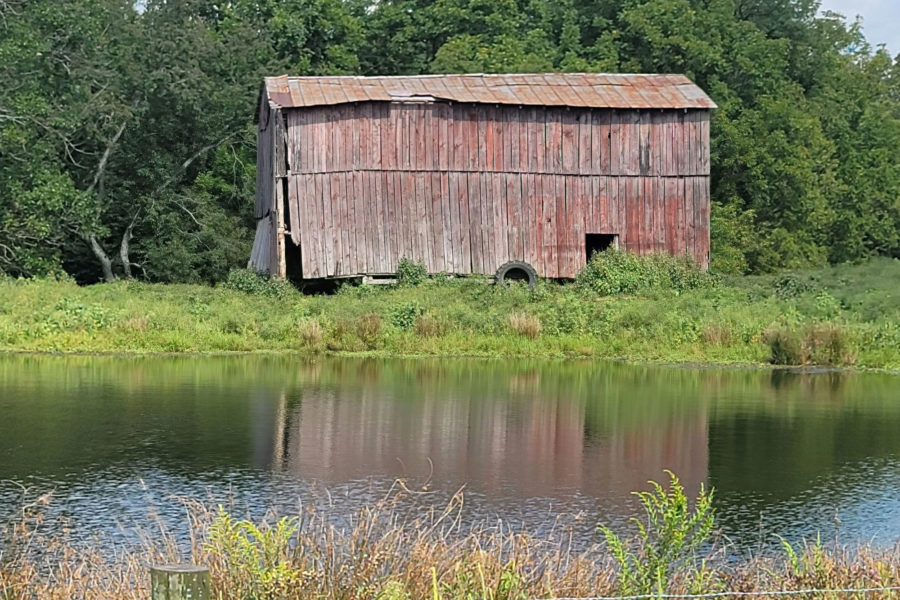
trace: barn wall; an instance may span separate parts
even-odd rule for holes
[[[257,151],[257,176],[254,215],[257,224],[255,236],[248,267],[260,273],[273,273],[272,268],[276,245],[275,234],[275,220],[272,211],[274,200],[273,152],[274,144],[274,128],[271,122],[271,111],[267,102],[261,102],[258,118]]]
[[[507,260],[526,260],[545,277],[573,277],[585,262],[585,233],[617,233],[624,247],[642,253],[661,251],[689,255],[706,266],[709,241],[709,123],[706,111],[627,111],[541,108],[437,103],[367,103],[287,111],[290,220],[294,242],[301,245],[304,278],[394,272],[401,256],[424,261],[430,272],[492,273]]]
[[[287,164],[286,157],[286,127],[281,110],[270,108],[267,103],[260,107],[259,115],[257,149],[257,180],[254,215],[257,220],[256,232],[248,267],[260,273],[264,273],[283,278],[285,274],[284,251],[283,203],[286,191]]]

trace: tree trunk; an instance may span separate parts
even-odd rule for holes
[[[131,269],[132,264],[129,257],[130,241],[132,238],[133,225],[129,225],[126,229],[122,236],[120,246],[120,258],[123,265],[124,272],[126,279],[132,279],[133,277]]]
[[[94,235],[91,235],[88,240],[91,246],[92,251],[100,263],[103,272],[104,280],[108,283],[115,281],[115,277],[112,270],[112,264],[111,260],[107,254],[103,249]]]

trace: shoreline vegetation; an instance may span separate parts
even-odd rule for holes
[[[222,508],[183,499],[188,518],[189,539],[180,545],[165,524],[151,521],[138,548],[113,550],[101,540],[76,540],[71,533],[50,533],[45,517],[52,500],[49,493],[25,505],[18,518],[0,529],[0,597],[5,600],[91,598],[146,598],[147,565],[190,562],[210,568],[214,598],[272,600],[305,599],[328,600],[362,599],[387,600],[530,600],[548,598],[655,596],[666,594],[748,594],[764,598],[804,590],[822,591],[797,595],[802,598],[894,598],[892,589],[900,579],[900,550],[863,545],[852,547],[818,540],[791,544],[783,539],[778,548],[748,556],[734,556],[716,529],[712,493],[701,489],[695,501],[688,498],[676,477],[665,487],[652,482],[649,491],[635,493],[644,514],[635,515],[629,530],[616,532],[599,524],[591,539],[573,541],[572,527],[560,518],[541,533],[524,532],[511,524],[494,521],[469,528],[461,526],[465,498],[459,493],[446,505],[430,505],[426,494],[409,490],[400,483],[392,495],[348,518],[337,519],[326,510],[304,509],[298,516],[243,519]],[[844,595],[826,590],[868,590]]]
[[[640,362],[816,366],[900,370],[900,260],[878,258],[864,264],[763,276],[723,278],[701,272],[683,260],[660,255],[640,258],[617,250],[596,254],[574,283],[541,282],[531,291],[525,285],[497,286],[468,278],[427,277],[421,265],[403,260],[398,286],[341,285],[334,294],[303,294],[289,283],[266,280],[246,270],[235,270],[218,286],[154,284],[132,280],[82,287],[67,279],[0,279],[0,352],[147,354],[288,353],[308,355],[520,357],[625,359]]]

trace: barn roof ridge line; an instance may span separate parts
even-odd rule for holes
[[[429,96],[439,100],[463,103],[618,109],[716,109],[717,105],[704,91],[683,74],[585,73],[525,73],[493,74],[475,73],[471,74],[448,74],[364,76],[356,75],[297,76],[283,75],[265,78],[262,90],[270,104],[283,108],[307,108],[361,102],[390,102],[404,96]]]

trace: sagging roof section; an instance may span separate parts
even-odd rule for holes
[[[368,101],[397,101],[406,98],[424,98],[454,102],[543,106],[560,106],[623,109],[713,109],[717,106],[700,88],[683,75],[623,74],[566,74],[487,74],[363,77],[351,76],[297,77],[284,76],[265,78],[265,91],[271,104],[282,107],[298,108]]]

